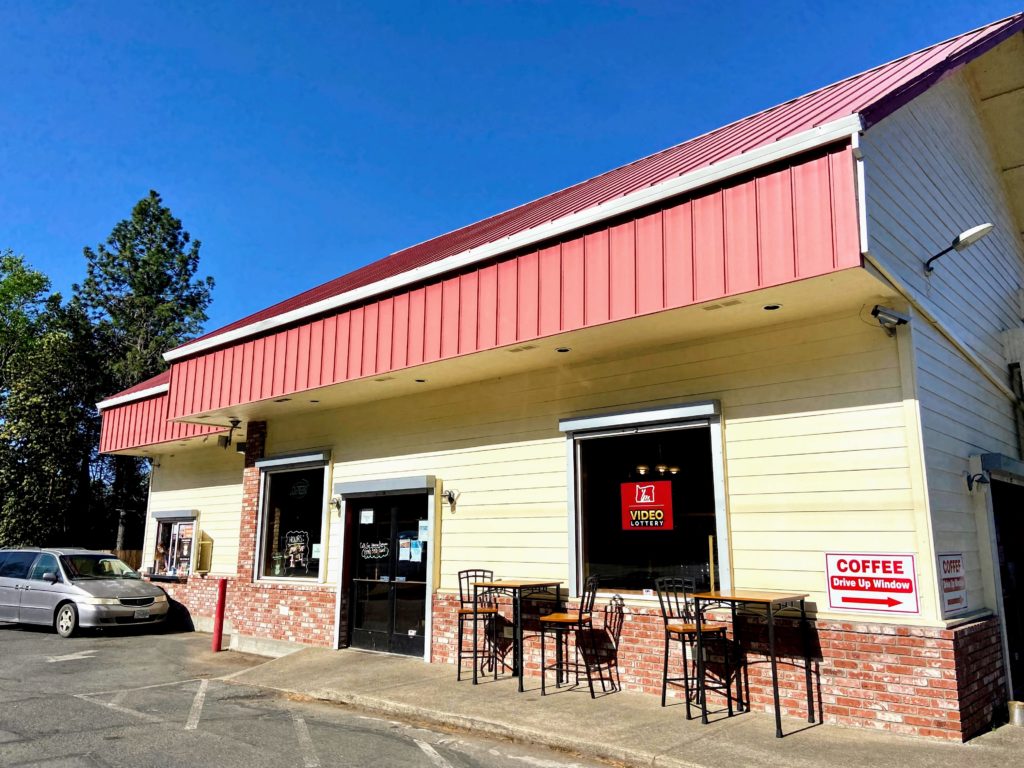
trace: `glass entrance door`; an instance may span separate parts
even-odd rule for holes
[[[426,526],[428,506],[426,493],[349,500],[354,508],[352,563],[351,621],[350,644],[355,647],[418,656],[424,652],[427,571]]]

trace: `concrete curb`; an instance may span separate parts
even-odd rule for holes
[[[632,768],[707,768],[701,764],[683,760],[668,755],[634,751],[612,744],[600,742],[574,735],[557,734],[502,722],[420,707],[370,696],[333,690],[299,690],[251,683],[225,678],[224,682],[240,685],[250,685],[306,698],[349,706],[364,711],[502,739],[540,745],[590,758],[616,762]]]

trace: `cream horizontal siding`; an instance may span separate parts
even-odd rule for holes
[[[875,325],[849,314],[574,364],[312,415],[269,422],[268,453],[284,453],[331,445],[335,483],[434,474],[445,487],[462,493],[454,511],[441,503],[441,589],[455,590],[457,571],[469,567],[491,568],[503,578],[569,578],[565,437],[558,429],[558,419],[605,410],[623,410],[705,399],[722,401],[735,586],[803,590],[819,605],[825,604],[824,551],[836,549],[918,551],[909,469],[897,345]],[[332,521],[332,548],[342,538],[341,521]]]
[[[1021,326],[1018,290],[1024,283],[1024,256],[1001,180],[967,79],[961,74],[943,81],[868,131],[862,142],[865,164],[869,249],[940,321],[946,329],[964,341],[990,371],[1000,378],[1007,379],[1001,336],[1005,328]],[[995,607],[988,525],[965,481],[971,455],[992,451],[1017,456],[1015,428],[1010,401],[933,326],[918,316],[910,329],[927,487],[932,552],[964,552],[970,607]],[[995,226],[993,233],[961,253],[951,252],[935,263],[935,271],[926,278],[922,262],[946,246],[959,231],[990,220]]]
[[[149,500],[149,512],[185,509],[198,510],[197,529],[213,541],[211,573],[230,575],[236,573],[241,512],[243,457],[234,451],[211,448],[160,456],[154,467]],[[152,565],[154,558],[156,526],[151,518],[147,523],[143,567]]]

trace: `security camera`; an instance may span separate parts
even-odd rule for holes
[[[894,335],[896,327],[907,324],[910,320],[910,317],[896,310],[879,305],[875,305],[871,311],[871,315],[876,318],[878,322],[890,335]]]

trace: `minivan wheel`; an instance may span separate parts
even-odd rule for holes
[[[74,636],[78,629],[78,615],[76,606],[72,603],[65,603],[58,609],[55,620],[55,627],[57,632],[61,637],[68,638]]]

